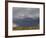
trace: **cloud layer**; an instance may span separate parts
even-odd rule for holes
[[[39,16],[39,11],[40,13],[39,8],[27,8],[17,7],[13,7],[13,17],[14,19],[18,18],[19,19],[23,19],[27,17],[32,18],[38,18]]]

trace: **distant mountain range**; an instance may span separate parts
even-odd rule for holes
[[[22,19],[13,19],[13,23],[14,23],[19,26],[27,26],[38,25],[39,23],[39,18],[34,18],[36,19],[30,18],[26,18]]]

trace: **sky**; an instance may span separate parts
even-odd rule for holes
[[[34,18],[32,19],[37,18],[39,17],[39,15],[40,9],[38,8],[29,8],[17,7],[13,7],[13,18],[16,19],[16,18],[19,19],[23,19],[27,17],[30,18]]]

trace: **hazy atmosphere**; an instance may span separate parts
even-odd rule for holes
[[[17,7],[13,7],[13,28],[16,27],[14,28],[19,27],[16,29],[20,28],[23,28],[22,31],[24,28],[25,26],[26,30],[28,26],[29,27],[33,28],[31,27],[35,28],[39,28],[39,8],[27,8]]]
[[[14,19],[18,18],[18,19],[22,18],[22,19],[26,17],[32,18],[36,18],[39,17],[39,8],[23,8],[15,7],[17,8],[13,7],[13,18],[16,18]]]

